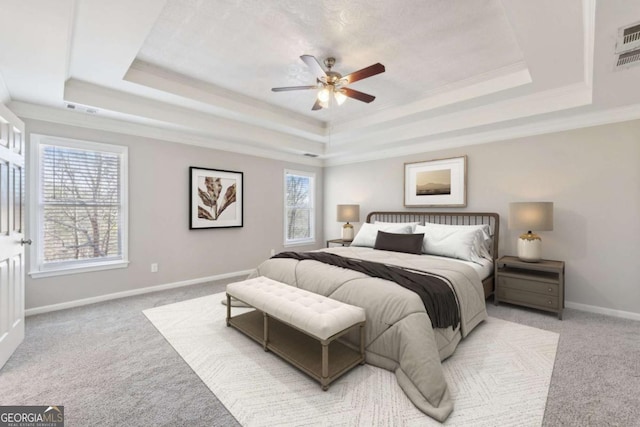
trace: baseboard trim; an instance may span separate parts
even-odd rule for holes
[[[29,316],[81,306],[122,298],[160,291],[172,289],[235,277],[246,276],[255,271],[253,269],[239,271],[199,278],[130,290],[61,303],[27,309],[25,311],[25,316]],[[630,312],[566,301],[565,307],[582,311],[622,318],[640,321],[640,313]]]
[[[640,313],[629,312],[625,311],[612,309],[601,307],[572,302],[565,302],[565,307],[582,311],[606,315],[610,316],[615,317],[640,321]]]
[[[246,276],[253,272],[255,269],[246,270],[193,279],[142,288],[113,293],[99,296],[75,300],[67,302],[31,308],[25,310],[25,316],[30,316],[55,311],[82,306],[111,300],[171,289],[225,279],[235,277]]]

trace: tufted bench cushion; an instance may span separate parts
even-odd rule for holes
[[[262,344],[265,351],[271,350],[303,371],[320,381],[323,390],[327,390],[330,383],[356,365],[365,363],[364,336],[364,329],[366,321],[364,309],[344,303],[264,277],[257,277],[227,285],[227,326],[232,326]],[[231,297],[256,309],[233,317],[231,315]],[[360,329],[359,348],[339,339],[353,329]]]
[[[253,307],[275,318],[299,329],[320,340],[326,340],[333,336],[358,323],[365,321],[365,312],[363,308],[347,304],[261,276],[227,285],[227,293]]]

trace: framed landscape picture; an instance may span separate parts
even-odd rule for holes
[[[190,229],[243,227],[243,173],[235,171],[190,167]]]
[[[466,207],[466,156],[451,158],[409,163],[405,163],[404,180],[404,207]]]

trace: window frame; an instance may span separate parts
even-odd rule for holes
[[[285,169],[283,183],[284,189],[283,193],[284,199],[283,204],[284,210],[283,214],[284,222],[283,234],[284,238],[284,247],[298,246],[314,244],[316,243],[316,219],[315,215],[316,195],[316,174],[313,172],[304,171],[289,169]],[[311,193],[309,197],[310,201],[310,205],[309,209],[310,213],[310,237],[302,239],[288,239],[288,218],[287,211],[288,207],[287,200],[287,175],[306,177],[310,179],[310,183],[309,187]]]
[[[28,204],[29,232],[32,237],[32,243],[29,250],[29,276],[33,278],[40,278],[121,268],[125,268],[129,265],[128,252],[128,147],[124,146],[38,134],[31,134],[29,145],[29,191]],[[43,256],[44,226],[42,221],[41,168],[41,145],[50,145],[68,148],[112,153],[120,156],[120,220],[121,253],[116,259],[112,258],[105,260],[83,260],[59,262],[54,265],[45,265]]]

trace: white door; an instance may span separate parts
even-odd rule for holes
[[[4,365],[24,338],[24,281],[25,277],[24,242],[24,190],[25,186],[24,155],[25,144],[24,137],[24,124],[2,104],[0,104],[0,368]]]

